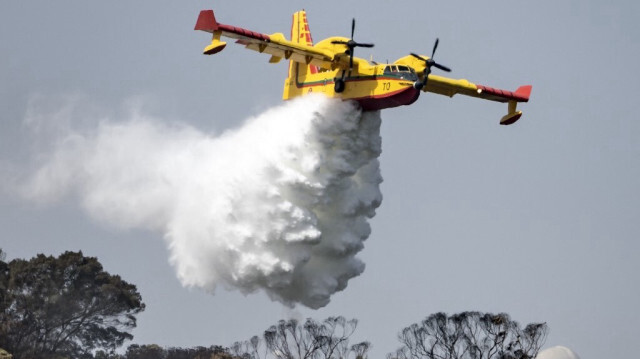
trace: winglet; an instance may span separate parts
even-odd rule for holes
[[[213,10],[202,10],[199,15],[194,30],[200,30],[208,32],[212,32],[216,31],[219,27],[214,14]]]
[[[503,116],[500,121],[500,125],[510,125],[514,123],[520,119],[522,115],[522,111],[515,110],[518,102],[528,102],[532,89],[532,85],[525,85],[519,87],[513,94],[513,98],[508,101],[508,111],[507,115]]]
[[[221,25],[217,23],[213,10],[202,10],[199,15],[194,30],[200,30],[212,33],[213,35],[212,42],[204,49],[203,54],[210,55],[217,53],[223,50],[226,46],[226,42],[220,41],[221,33],[219,29]]]
[[[532,85],[523,85],[525,86],[520,86],[515,92],[515,94],[523,98],[526,98],[526,100],[521,102],[527,102],[530,96],[532,89]]]

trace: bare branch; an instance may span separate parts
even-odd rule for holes
[[[537,323],[529,324],[523,329],[505,313],[496,314],[473,312],[465,312],[449,316],[443,313],[434,313],[417,324],[413,324],[403,329],[398,335],[398,339],[403,346],[386,357],[391,358],[403,359],[530,359],[535,357],[542,346],[547,334],[547,327],[545,323]]]

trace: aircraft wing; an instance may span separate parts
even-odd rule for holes
[[[531,91],[531,85],[522,86],[514,92],[472,83],[464,79],[451,79],[446,77],[430,74],[426,86],[422,91],[431,92],[451,97],[456,94],[461,94],[493,101],[502,102],[516,101],[517,102],[527,102]]]
[[[339,67],[344,62],[342,58],[342,53],[335,53],[325,49],[320,49],[288,41],[282,33],[277,33],[269,35],[260,33],[234,26],[218,23],[215,18],[213,10],[202,10],[195,26],[195,30],[205,31],[213,34],[213,39],[211,44],[204,49],[204,54],[214,54],[220,51],[226,46],[225,42],[220,41],[220,37],[223,36],[236,39],[239,44],[244,45],[248,49],[272,55],[269,62],[274,63],[278,62],[283,58],[301,63],[313,65],[328,69]]]
[[[520,86],[517,90],[513,91],[504,90],[478,84],[472,83],[464,79],[452,79],[441,76],[430,74],[426,85],[423,91],[427,92],[431,92],[451,97],[457,94],[461,94],[497,102],[508,103],[508,113],[501,119],[500,124],[507,125],[514,123],[521,117],[522,112],[516,110],[517,102],[528,102],[532,88],[531,85]]]
[[[514,123],[521,117],[522,112],[516,110],[517,103],[522,102],[528,102],[532,87],[531,85],[520,86],[517,90],[513,91],[505,90],[483,85],[472,83],[465,79],[454,79],[432,74],[429,74],[426,84],[422,91],[434,93],[451,97],[458,94],[474,97],[497,102],[508,103],[508,113],[501,119],[500,124],[507,125]],[[419,76],[420,81],[424,81],[424,72],[426,65],[424,60],[419,59],[412,55],[409,55],[398,60],[394,63],[408,65],[414,69]],[[428,59],[428,56],[421,55],[423,58]]]

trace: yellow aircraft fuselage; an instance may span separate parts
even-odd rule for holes
[[[404,66],[405,71],[385,71],[386,67],[392,70],[393,66],[379,65],[361,65],[355,70],[347,70],[344,79],[345,87],[343,92],[335,92],[335,81],[341,78],[343,69],[327,70],[321,69],[316,73],[301,73],[299,64],[295,64],[291,76],[286,79],[283,99],[289,99],[314,93],[319,93],[332,97],[357,101],[365,111],[376,110],[410,104],[416,101],[420,94],[420,90],[415,88],[414,84],[419,78],[413,69]]]
[[[421,91],[413,86],[419,78],[414,69],[408,66],[394,66],[374,64],[357,57],[353,57],[353,63],[347,62],[349,58],[345,51],[345,46],[334,42],[348,42],[349,38],[339,37],[331,37],[323,40],[314,45],[305,12],[300,10],[293,15],[291,34],[292,42],[318,50],[330,53],[338,53],[343,56],[336,62],[329,63],[325,61],[313,59],[307,64],[306,58],[304,62],[290,61],[289,74],[285,82],[283,96],[285,100],[314,93],[319,93],[332,97],[357,101],[364,111],[376,110],[410,104],[416,101]],[[342,81],[341,91],[337,91],[336,81]]]

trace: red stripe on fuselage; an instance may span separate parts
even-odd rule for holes
[[[348,99],[358,102],[364,111],[372,111],[412,104],[417,100],[420,94],[420,90],[415,89],[413,86],[407,86],[406,88],[391,92],[379,95],[367,96],[358,98]],[[350,78],[345,79],[347,87],[349,83],[360,81],[372,81],[384,79],[389,80],[406,81],[408,80],[400,79],[394,77],[378,76],[371,76],[373,77]],[[298,68],[296,63],[296,87],[301,88],[330,85],[334,83],[334,80],[328,80],[312,83],[300,83],[298,80]]]
[[[370,77],[347,77],[345,80],[346,85],[351,82],[372,81],[388,80],[397,81],[407,81],[407,83],[410,83],[410,80],[400,79],[396,77],[376,76],[372,76]],[[307,83],[303,82],[299,82],[297,74],[297,69],[296,72],[296,88],[302,88],[318,86],[324,86],[328,84],[332,84],[336,82],[332,79],[324,81],[313,82]]]

